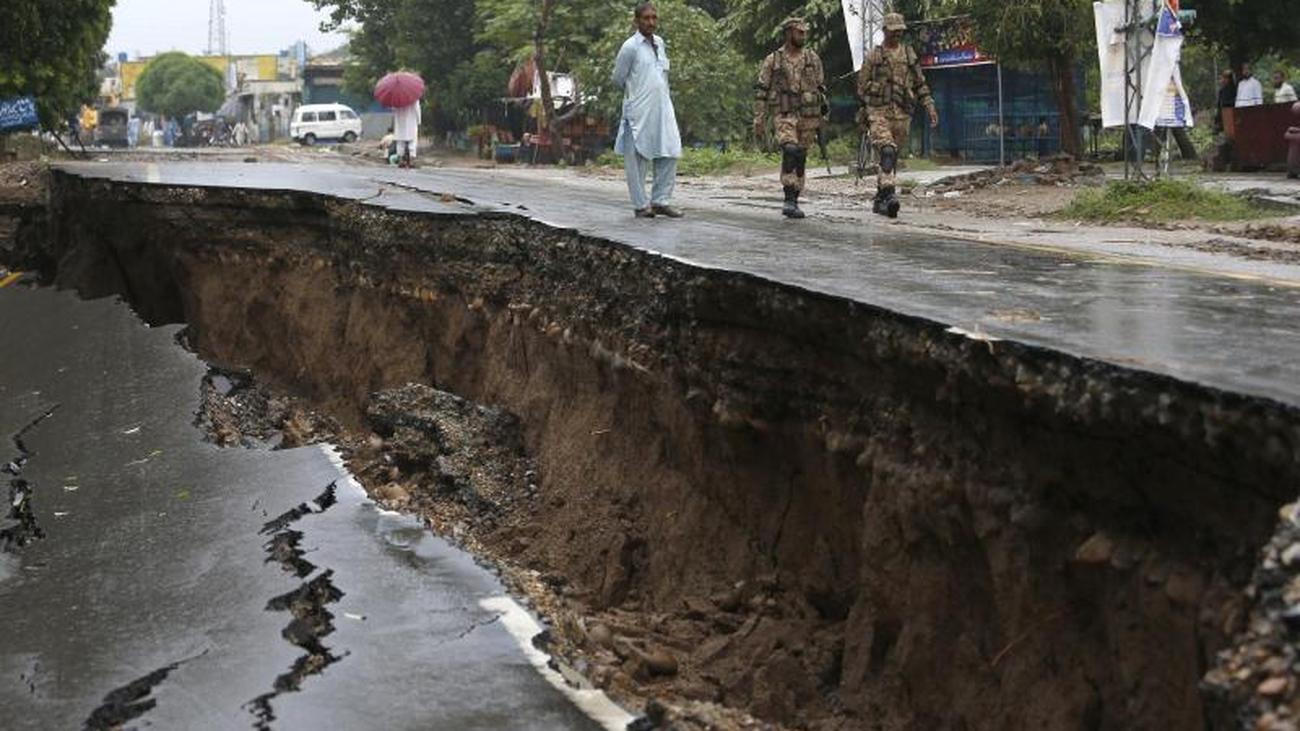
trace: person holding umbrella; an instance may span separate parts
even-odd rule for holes
[[[393,109],[394,115],[393,135],[396,142],[399,168],[413,168],[412,160],[417,156],[418,131],[421,120],[420,100],[424,91],[424,82],[417,74],[403,71],[386,74],[375,86],[375,97],[380,103]]]

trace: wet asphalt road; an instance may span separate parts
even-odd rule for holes
[[[799,222],[781,221],[774,211],[743,207],[696,209],[683,220],[635,220],[624,195],[612,186],[586,186],[492,170],[424,169],[409,171],[359,165],[203,162],[62,164],[61,169],[81,175],[153,183],[318,192],[395,209],[441,214],[521,215],[704,267],[737,271],[935,321],[978,339],[1005,339],[1300,406],[1300,267],[1259,263],[1248,277],[1189,269],[1171,252],[1168,267],[1103,257],[900,233],[866,215],[860,222],[814,218]]]
[[[601,728],[539,674],[509,629],[528,637],[527,617],[507,610],[502,588],[492,575],[409,519],[378,511],[324,448],[271,451],[215,448],[192,425],[205,366],[174,343],[175,328],[148,329],[124,305],[108,300],[81,302],[68,293],[11,288],[0,290],[0,463],[27,456],[0,478],[0,495],[18,478],[30,484],[32,516],[42,536],[0,551],[0,726],[7,729],[77,728],[122,717],[123,702],[139,715],[127,725],[161,728],[247,729],[264,720],[269,728],[402,729],[592,729]],[[274,602],[306,585],[323,586],[332,629],[319,640],[335,662],[301,680],[298,692],[284,691],[283,677],[309,653],[285,638],[294,616]],[[304,564],[296,574],[269,557],[270,540],[295,534]],[[0,520],[0,529],[13,534],[14,520]]]

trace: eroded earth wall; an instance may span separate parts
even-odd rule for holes
[[[58,174],[53,182],[50,240],[27,255],[59,283],[90,296],[125,293],[147,320],[189,322],[191,342],[206,359],[241,366],[310,398],[359,429],[372,392],[416,380],[517,414],[540,473],[541,507],[528,524],[492,538],[523,562],[564,576],[591,610],[620,607],[683,622],[682,663],[710,697],[774,720],[835,729],[1197,729],[1207,724],[1196,683],[1246,615],[1241,590],[1297,480],[1300,415],[1289,407],[1021,345],[970,339],[935,323],[735,273],[707,270],[513,216],[408,214],[306,194],[119,184]]]

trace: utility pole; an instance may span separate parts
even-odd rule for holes
[[[229,50],[228,37],[226,23],[226,14],[224,0],[210,0],[209,24],[208,33],[208,41],[206,53],[210,55],[228,56]]]

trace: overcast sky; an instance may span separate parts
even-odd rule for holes
[[[207,45],[209,0],[118,0],[113,12],[113,26],[105,51],[114,59],[119,52],[147,56],[169,50],[180,50],[192,53],[202,53]],[[318,23],[326,17],[304,0],[225,0],[227,26],[232,54],[276,53],[303,39],[315,53],[331,50],[347,40],[342,34],[321,34]]]

